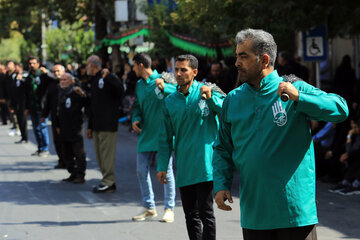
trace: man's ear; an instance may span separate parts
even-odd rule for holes
[[[194,76],[197,76],[198,72],[198,69],[193,69]]]
[[[270,60],[270,58],[268,54],[264,54],[261,58],[261,62],[263,69],[265,69],[269,66]]]

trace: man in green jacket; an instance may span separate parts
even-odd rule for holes
[[[157,217],[155,206],[154,194],[150,174],[150,163],[156,156],[158,148],[159,123],[161,120],[161,110],[164,98],[168,95],[176,90],[176,85],[167,83],[161,79],[162,75],[155,70],[151,70],[151,59],[149,55],[145,53],[140,53],[135,55],[133,59],[134,65],[134,70],[137,76],[141,78],[137,83],[135,92],[136,96],[132,111],[132,128],[139,134],[137,154],[137,175],[142,195],[142,204],[144,208],[140,213],[132,218],[133,221],[143,221],[149,218]],[[167,185],[164,186],[164,207],[165,211],[162,222],[174,222],[175,190],[175,178],[174,180],[172,157],[169,155],[166,168],[167,174]]]
[[[165,99],[163,121],[160,125],[161,127],[159,141],[158,168],[158,172],[157,176],[160,182],[166,184],[166,171],[169,157],[174,149],[177,169],[176,185],[180,188],[181,197],[189,238],[193,240],[205,239],[210,240],[215,239],[216,235],[215,222],[215,218],[213,212],[213,187],[212,160],[213,152],[212,145],[216,138],[218,127],[218,120],[217,115],[221,109],[223,100],[225,96],[198,82],[194,79],[198,72],[198,61],[193,55],[182,55],[176,58],[175,71],[175,75],[178,86],[177,91],[170,95]]]
[[[230,211],[231,207],[223,202],[227,201],[233,203],[230,191],[232,182],[234,167],[239,171],[240,179],[240,191],[241,222],[243,229],[243,235],[245,240],[265,239],[270,240],[295,239],[310,240],[317,239],[315,224],[318,223],[315,198],[315,170],[314,151],[309,120],[333,122],[340,122],[346,119],[348,112],[346,101],[338,95],[326,93],[310,85],[303,81],[287,82],[274,69],[277,47],[272,35],[262,30],[247,29],[239,32],[236,37],[236,65],[241,80],[244,84],[230,93],[225,100],[220,118],[219,136],[214,146],[214,156],[213,160],[215,201],[220,209]],[[285,93],[289,96],[289,101],[285,102],[280,100],[280,96]]]

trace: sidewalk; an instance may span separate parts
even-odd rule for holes
[[[155,177],[155,168],[151,169],[156,197],[159,216],[154,220],[146,222],[132,222],[130,218],[140,210],[140,192],[135,172],[136,144],[137,137],[129,132],[125,126],[120,126],[117,145],[117,160],[116,165],[117,191],[112,194],[95,194],[91,192],[92,186],[97,184],[101,176],[98,170],[92,142],[85,139],[85,145],[88,161],[88,169],[86,175],[86,184],[76,185],[60,181],[69,175],[65,170],[57,170],[53,168],[57,160],[52,146],[50,150],[52,154],[49,158],[31,157],[30,154],[36,150],[36,146],[31,128],[29,130],[30,140],[28,144],[17,145],[13,143],[20,138],[7,136],[9,126],[0,126],[0,239],[23,240],[27,239],[40,240],[56,239],[82,240],[95,239],[99,240],[108,239],[133,240],[178,240],[188,239],[179,193],[177,197],[177,205],[175,209],[175,223],[169,224],[159,222],[163,213],[163,192],[162,187]],[[318,206],[320,223],[318,227],[318,238],[323,240],[346,239],[351,240],[360,238],[359,218],[360,214],[360,196],[342,196],[326,192],[329,185],[318,183]],[[241,235],[239,201],[235,195],[232,212],[226,212],[215,209],[217,224],[217,239],[224,240],[242,239]]]

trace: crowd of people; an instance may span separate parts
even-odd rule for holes
[[[70,175],[61,181],[77,184],[85,183],[86,167],[86,152],[83,139],[83,123],[87,122],[86,137],[93,140],[97,162],[102,176],[101,181],[91,190],[95,193],[111,193],[116,191],[115,167],[117,134],[119,122],[129,124],[130,129],[138,135],[136,171],[142,196],[142,211],[131,219],[139,222],[157,216],[150,171],[152,165],[157,158],[157,179],[164,184],[164,214],[161,221],[169,223],[174,221],[175,187],[179,187],[189,239],[216,239],[216,227],[213,206],[214,199],[219,208],[226,211],[231,210],[232,196],[230,192],[234,170],[240,173],[240,197],[241,217],[244,239],[316,239],[315,179],[337,183],[330,191],[345,195],[360,194],[360,109],[353,96],[347,97],[350,113],[345,99],[335,94],[329,94],[308,84],[309,73],[296,57],[290,67],[286,62],[287,57],[283,52],[277,53],[277,46],[271,34],[261,30],[246,29],[236,35],[236,68],[232,68],[223,61],[202,62],[192,55],[187,54],[178,56],[175,60],[174,69],[166,68],[145,53],[138,53],[129,61],[124,62],[121,72],[113,73],[110,68],[103,68],[103,62],[98,56],[92,55],[75,71],[58,63],[50,69],[43,67],[35,56],[28,59],[28,72],[24,71],[22,65],[12,61],[0,66],[0,105],[2,124],[11,124],[10,136],[22,136],[15,144],[26,144],[29,140],[27,130],[27,118],[30,117],[38,149],[31,156],[45,157],[49,155],[49,137],[47,123],[50,116],[55,149],[59,159],[55,168],[66,168]],[[301,81],[287,82],[280,76],[294,73]],[[285,92],[290,101],[281,101],[280,97]],[[177,170],[174,176],[174,163]]]

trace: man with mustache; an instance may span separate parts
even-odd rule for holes
[[[316,230],[317,218],[315,196],[315,168],[314,153],[309,120],[340,122],[345,120],[348,114],[348,108],[345,100],[336,94],[328,94],[302,81],[297,81],[292,84],[280,77],[274,68],[277,46],[271,34],[261,30],[247,29],[239,32],[236,36],[236,64],[243,85],[229,93],[224,102],[220,118],[220,126],[218,139],[214,145],[214,156],[213,160],[215,201],[220,209],[230,211],[231,207],[225,203],[226,199],[232,204],[232,197],[230,191],[235,167],[239,171],[240,181],[240,194],[241,222],[243,229],[244,240],[286,240],[290,239],[309,240],[317,239]],[[288,93],[289,101],[283,103],[279,97],[284,93]]]

